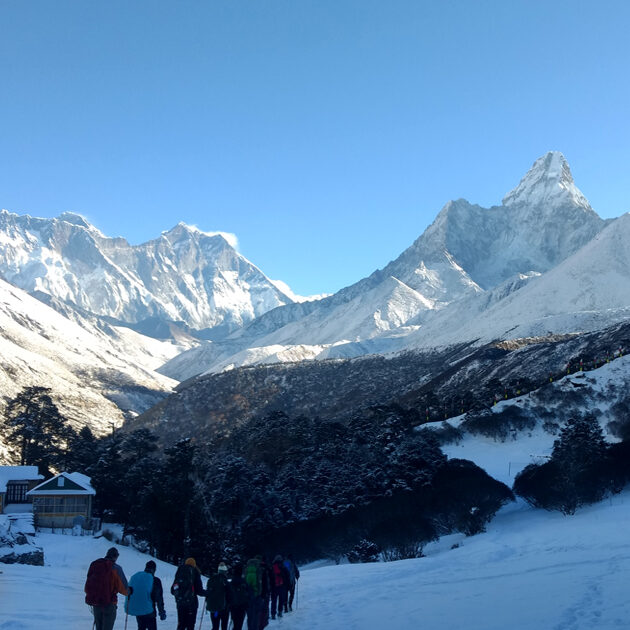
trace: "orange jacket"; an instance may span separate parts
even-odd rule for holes
[[[114,568],[111,573],[112,579],[112,603],[117,605],[117,594],[119,593],[122,595],[126,596],[129,594],[127,589],[124,585],[117,571]]]

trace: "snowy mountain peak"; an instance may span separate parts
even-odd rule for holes
[[[59,220],[89,229],[92,229],[93,227],[84,217],[78,214],[71,212],[67,211],[61,213],[58,218]]]
[[[580,207],[586,210],[592,210],[588,201],[575,184],[569,165],[562,153],[558,151],[551,151],[536,160],[533,165],[517,186],[504,197],[503,206],[514,206],[525,205],[537,207],[544,205],[558,206],[567,204]]]
[[[214,232],[202,231],[198,227],[181,222],[178,223],[178,224],[169,230],[162,233],[163,236],[173,236],[180,237],[184,235],[189,236],[221,237],[231,248],[238,249],[238,240],[236,235],[230,233],[218,231]]]

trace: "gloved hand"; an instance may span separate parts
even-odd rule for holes
[[[161,621],[167,620],[166,619],[166,612],[161,612],[159,615]]]
[[[128,586],[128,594],[129,596],[133,594],[133,588],[132,586]]]

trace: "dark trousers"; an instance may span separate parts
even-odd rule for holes
[[[258,630],[259,626],[259,620],[261,609],[260,602],[261,598],[257,596],[251,597],[251,599],[249,604],[247,608],[247,626],[248,630]]]
[[[288,594],[288,607],[291,611],[292,610],[292,606],[294,599],[296,588],[296,582],[293,582],[293,583],[289,585]],[[286,608],[285,606],[285,610],[286,612]]]
[[[269,607],[270,601],[269,594],[261,597],[261,609],[259,615],[259,621],[257,630],[262,630],[268,625],[269,621]]]
[[[197,613],[197,608],[187,608],[178,606],[177,609],[178,621],[177,630],[195,630],[196,619]]]
[[[233,630],[242,630],[243,624],[245,618],[246,610],[245,608],[232,608],[230,612],[233,624]]]
[[[287,589],[285,585],[275,586],[272,590],[271,603],[271,616],[273,619],[276,615],[277,610],[278,616],[282,616],[282,614],[285,608],[287,600]]]
[[[222,630],[227,630],[229,619],[229,610],[227,608],[221,611],[210,611],[210,613],[212,624],[212,630],[218,630],[220,625]]]
[[[112,630],[115,622],[117,610],[116,604],[110,604],[106,606],[93,606],[92,611],[94,618],[95,630]]]
[[[152,613],[145,615],[140,615],[136,617],[137,620],[138,630],[157,630],[156,617],[154,613]]]

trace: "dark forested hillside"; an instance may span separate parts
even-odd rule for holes
[[[495,399],[511,398],[539,387],[566,374],[567,370],[590,369],[630,347],[630,324],[621,324],[597,333],[507,342],[480,347],[458,346],[437,352],[411,352],[389,358],[374,356],[359,359],[270,365],[237,369],[220,374],[201,377],[182,384],[175,393],[125,426],[129,431],[143,426],[154,431],[165,446],[184,438],[205,441],[215,436],[228,434],[254,417],[282,411],[292,417],[301,416],[347,422],[358,409],[376,405],[395,404],[418,413],[419,422],[442,420],[476,408],[490,407]]]

